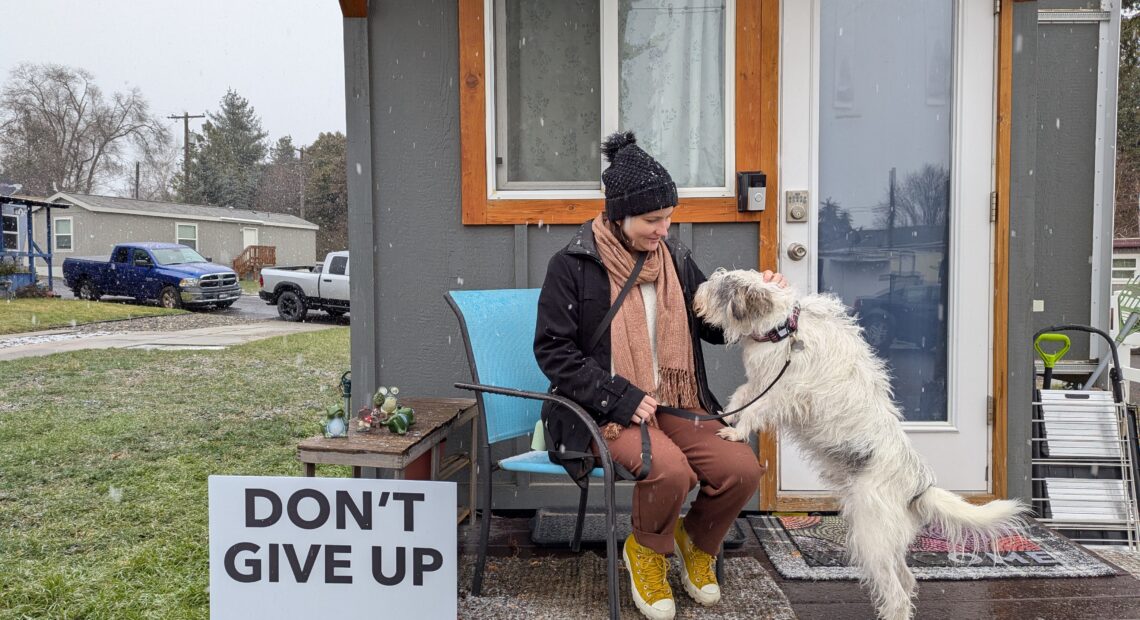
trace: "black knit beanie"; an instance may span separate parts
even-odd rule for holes
[[[677,205],[678,199],[676,186],[666,169],[638,146],[633,132],[619,132],[611,135],[603,142],[601,150],[610,165],[601,175],[605,190],[605,206],[607,219],[614,221]]]

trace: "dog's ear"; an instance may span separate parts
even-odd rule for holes
[[[732,297],[729,307],[732,317],[739,322],[745,322],[762,316],[770,312],[774,306],[769,292],[761,287],[743,283]]]

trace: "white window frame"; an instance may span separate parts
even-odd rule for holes
[[[1137,274],[1137,268],[1140,263],[1140,256],[1135,255],[1129,256],[1123,256],[1113,255],[1111,259],[1111,265],[1110,270],[1112,275],[1111,279],[1113,284],[1126,284],[1133,277]],[[1117,266],[1115,261],[1130,261],[1132,266]],[[1126,271],[1130,272],[1127,277],[1121,278],[1117,276],[1117,272]]]
[[[3,233],[0,237],[0,252],[16,252],[20,251],[20,245],[22,228],[20,224],[20,216],[15,213],[3,213],[1,219],[12,218],[16,223],[16,228],[14,232],[9,232],[5,230],[0,225],[0,233]],[[16,244],[14,248],[10,249],[3,244],[3,239],[9,235],[14,236],[16,240]]]
[[[186,245],[183,241],[190,238],[186,237],[179,237],[179,226],[192,226],[194,230],[193,244],[192,249],[198,252],[199,248],[198,223],[180,222],[175,222],[175,243]]]
[[[501,136],[497,127],[497,92],[496,71],[499,60],[497,42],[503,38],[496,31],[495,10],[503,0],[484,0],[484,71],[487,78],[484,90],[486,115],[486,185],[489,199],[525,200],[542,199],[604,199],[604,193],[600,185],[601,173],[607,165],[603,158],[599,158],[598,187],[590,189],[537,189],[501,190],[497,188],[496,158],[499,151],[497,144]],[[679,198],[698,197],[735,197],[735,93],[736,71],[735,60],[736,0],[725,0],[724,141],[724,186],[678,188]],[[602,122],[599,143],[607,136],[622,129],[618,125],[620,110],[617,95],[619,91],[618,58],[618,0],[599,0],[600,20],[601,101]]]
[[[75,231],[74,220],[72,216],[52,217],[53,233],[53,252],[58,253],[71,253],[75,251]],[[62,249],[58,247],[59,237],[59,221],[69,221],[70,232],[66,236],[70,237],[70,248],[66,248]]]

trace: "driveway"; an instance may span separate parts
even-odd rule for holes
[[[218,349],[259,339],[349,325],[349,316],[333,317],[321,311],[311,312],[305,322],[298,323],[283,321],[277,315],[275,307],[266,304],[255,295],[243,295],[231,308],[194,311],[178,316],[151,317],[86,324],[68,328],[0,336],[0,361],[92,348],[171,349]],[[99,303],[135,304],[130,298],[106,298]],[[56,292],[66,299],[75,299],[71,291],[60,287],[57,280]]]

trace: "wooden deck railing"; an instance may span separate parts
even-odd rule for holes
[[[232,265],[234,270],[240,278],[253,277],[257,275],[262,267],[269,266],[277,264],[275,246],[250,245],[246,247],[240,255],[234,259]]]

